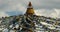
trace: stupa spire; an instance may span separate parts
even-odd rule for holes
[[[34,10],[32,6],[31,2],[29,2],[27,10],[25,14],[29,15],[33,15],[34,14]]]
[[[28,6],[32,6],[31,2],[29,2]]]

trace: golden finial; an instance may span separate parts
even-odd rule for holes
[[[32,6],[31,2],[29,2],[28,6]]]

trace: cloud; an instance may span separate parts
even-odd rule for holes
[[[5,15],[6,14],[6,15],[16,15],[16,14],[22,14],[26,12],[27,6],[29,1],[31,1],[32,2],[32,4],[35,10],[37,10],[35,11],[37,15],[38,14],[39,15],[49,16],[49,17],[52,17],[53,16],[53,17],[60,17],[60,0],[0,0],[0,11],[1,13],[0,14]],[[15,14],[15,13],[17,13]],[[2,12],[1,11],[2,11]],[[22,13],[21,13],[22,12]]]
[[[56,12],[59,18],[60,18],[60,9],[55,9]]]
[[[9,17],[9,15],[4,12],[0,12],[0,18],[3,17],[7,17],[5,16]]]
[[[50,10],[46,9],[42,9],[38,10],[35,10],[36,15],[44,16],[48,17],[59,18],[60,18],[60,10],[58,9],[54,9]]]

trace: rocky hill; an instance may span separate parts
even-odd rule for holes
[[[33,15],[32,16],[28,15],[28,17],[25,15],[19,15],[17,16],[4,17],[0,18],[0,31],[4,31],[4,29],[7,29],[9,31],[13,30],[16,31],[14,30],[19,31],[23,31],[22,28],[27,28],[32,27],[34,29],[29,29],[34,31],[36,31],[34,30],[38,31],[42,30],[40,31],[58,31],[56,30],[60,31],[60,20],[58,19],[56,19],[54,18],[41,16]],[[24,25],[26,24],[27,25],[28,24],[30,26],[25,27]],[[25,23],[25,21],[26,21],[26,22]]]

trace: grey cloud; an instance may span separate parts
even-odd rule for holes
[[[60,0],[1,0],[0,7],[0,11],[5,11],[7,14],[11,15],[12,12],[17,12],[15,11],[19,12],[20,15],[20,12],[25,13],[27,6],[29,1],[31,1],[33,6],[35,10],[46,9],[46,11],[42,12],[38,12],[41,13],[47,16],[48,15],[52,13],[56,13],[57,12],[52,9],[59,9],[60,9]],[[9,13],[7,13],[7,12],[8,12]],[[13,14],[14,16],[14,13]],[[59,15],[60,15],[60,14],[59,13]],[[60,10],[59,10],[59,11],[60,11]]]
[[[42,8],[46,9],[59,8],[60,10],[60,0],[5,0],[7,1],[3,0],[2,3],[3,1],[3,5],[1,4],[0,8],[9,7],[8,8],[9,8],[15,5],[20,4],[24,6],[25,7],[27,7],[28,2],[31,1],[33,5],[34,8],[37,9],[42,9],[40,8],[44,9]],[[7,9],[7,8],[6,8],[6,9]]]

